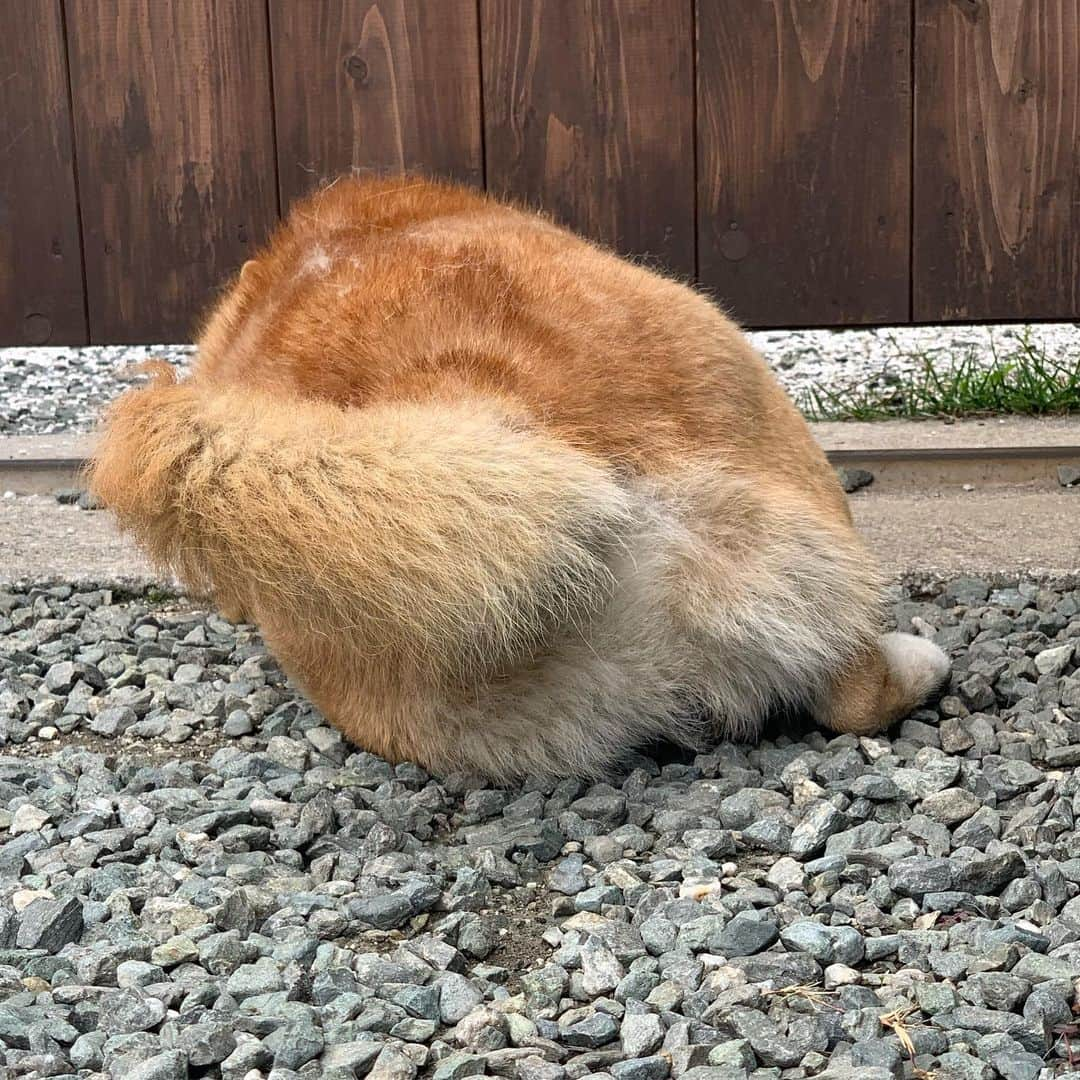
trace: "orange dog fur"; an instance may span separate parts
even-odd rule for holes
[[[269,245],[232,283],[204,327],[193,377],[177,382],[164,364],[150,386],[127,393],[108,411],[91,474],[92,488],[157,562],[230,615],[255,621],[283,665],[331,720],[358,744],[393,760],[412,759],[435,771],[466,770],[504,782],[526,775],[597,775],[635,745],[660,737],[683,741],[754,736],[772,707],[801,704],[835,732],[872,733],[906,715],[946,677],[948,662],[935,645],[904,635],[883,635],[881,583],[876,565],[854,530],[844,493],[803,420],[734,324],[697,292],[607,252],[540,217],[466,189],[414,179],[338,181],[297,206]]]

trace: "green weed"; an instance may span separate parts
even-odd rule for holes
[[[1080,357],[1061,360],[1050,358],[1026,330],[1007,353],[1000,353],[991,338],[992,362],[981,362],[973,349],[959,359],[944,349],[915,355],[920,365],[913,371],[901,371],[894,381],[878,385],[854,383],[838,389],[816,384],[798,396],[799,407],[810,420],[862,420],[952,418],[1011,414],[1041,416],[1080,413]]]

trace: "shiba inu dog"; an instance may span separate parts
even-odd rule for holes
[[[872,733],[886,728],[924,700],[948,675],[947,657],[926,640],[882,632],[882,581],[854,528],[844,493],[806,424],[737,327],[702,294],[605,251],[538,216],[461,187],[399,178],[339,181],[297,205],[271,242],[233,281],[204,326],[193,376],[179,381],[161,364],[150,386],[126,392],[107,413],[91,475],[92,488],[156,561],[234,618],[253,621],[290,675],[349,739],[392,760],[411,759],[436,772],[464,770],[504,782],[525,776],[598,775],[632,747],[660,738],[683,742],[754,738],[772,708],[799,706],[834,732]]]

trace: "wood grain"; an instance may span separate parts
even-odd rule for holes
[[[487,181],[490,189],[522,198],[553,213],[556,218],[627,253],[649,257],[685,276],[695,273],[694,233],[692,21],[691,0],[481,0],[481,14]]]
[[[350,170],[385,172],[419,171],[483,185],[479,50],[476,0],[439,0],[427,4],[408,0],[271,0],[271,25],[281,198],[283,207],[318,182]]]
[[[190,340],[199,313],[218,285],[265,237],[277,216],[266,9],[261,0],[67,0],[67,18],[91,336],[92,342]]]
[[[1080,315],[1080,0],[917,0],[915,188],[913,287],[916,320],[1040,318],[1072,319]]]
[[[910,5],[902,0],[753,0],[730,4],[705,0],[698,4],[698,232],[700,278],[745,322],[758,326],[904,322],[909,316],[910,138]]]
[[[0,0],[0,199],[0,345],[85,344],[87,333],[75,182],[74,178],[68,79],[60,0]]]

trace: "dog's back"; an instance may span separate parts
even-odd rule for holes
[[[634,744],[655,737],[753,733],[771,706],[798,701],[836,729],[875,730],[912,706],[943,676],[943,658],[919,642],[879,638],[879,584],[873,563],[853,532],[844,495],[804,422],[733,324],[696,292],[615,257],[538,217],[453,186],[397,181],[341,181],[297,207],[268,249],[247,265],[208,321],[193,381],[132,392],[113,408],[94,470],[96,490],[160,560],[235,614],[247,614],[326,713],[364,746],[440,768],[477,768],[495,776],[596,770]],[[709,716],[709,732],[688,725],[688,715]]]
[[[846,514],[846,501],[805,425],[740,331],[709,302],[691,289],[615,257],[545,220],[467,190],[419,181],[338,182],[296,209],[268,250],[250,263],[210,320],[200,344],[200,376],[328,401],[349,407],[430,399],[457,401],[471,393],[494,397],[578,448],[637,472],[668,471],[694,456],[724,454],[731,467],[790,486],[799,497],[809,492],[832,513]]]

